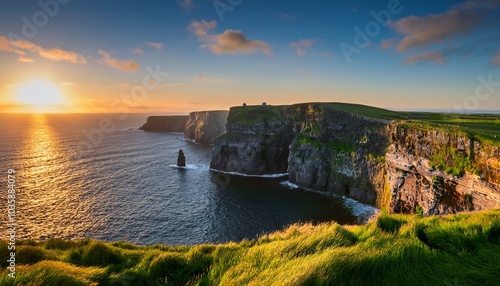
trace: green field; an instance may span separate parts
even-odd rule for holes
[[[3,268],[0,285],[223,285],[430,285],[500,285],[500,210],[439,217],[420,218],[416,215],[393,215],[383,214],[363,226],[341,226],[332,222],[318,225],[304,224],[295,224],[282,231],[269,234],[253,240],[225,244],[170,247],[161,245],[149,246],[136,246],[124,242],[108,243],[90,240],[68,241],[53,239],[41,242],[31,241],[18,242],[16,258],[16,279],[9,278],[6,259],[0,260]],[[8,257],[6,242],[2,242],[0,256]]]

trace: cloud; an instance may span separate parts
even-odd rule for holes
[[[188,30],[197,36],[200,41],[205,43],[201,47],[209,50],[216,54],[248,54],[260,52],[269,55],[271,54],[270,46],[266,42],[257,40],[248,40],[242,31],[229,29],[221,34],[209,34],[208,31],[215,28],[217,24],[216,21],[207,22],[203,20],[199,22],[193,20],[188,28]]]
[[[58,48],[46,49],[33,43],[29,41],[11,40],[7,39],[6,37],[0,36],[0,50],[2,50],[15,53],[21,56],[18,61],[25,62],[34,62],[31,58],[25,56],[27,52],[35,53],[44,58],[54,61],[61,61],[73,63],[78,64],[86,64],[86,59],[81,55],[77,53],[65,50]]]
[[[390,48],[394,45],[396,40],[394,38],[392,39],[383,40],[380,44],[381,48],[384,50],[386,50]]]
[[[85,58],[82,56],[76,53],[63,50],[58,48],[53,48],[55,49],[51,49],[45,50],[43,49],[39,51],[39,55],[43,57],[44,58],[49,59],[55,61],[62,61],[79,64],[85,64],[86,62]]]
[[[483,17],[482,14],[476,11],[462,10],[451,10],[443,14],[423,16],[422,17],[412,16],[400,19],[396,22],[390,22],[390,27],[405,36],[397,45],[397,51],[402,52],[415,48],[427,46],[434,43],[440,43],[447,39],[457,35],[469,35],[471,31],[479,26]]]
[[[409,65],[413,65],[417,63],[424,62],[432,62],[440,64],[444,63],[448,60],[447,59],[443,54],[442,52],[438,51],[434,51],[430,52],[427,52],[410,56],[405,60],[405,63]]]
[[[470,0],[454,5],[453,7],[457,9],[464,9],[468,10],[477,9],[492,9],[500,6],[500,0]]]
[[[144,55],[144,50],[140,48],[135,48],[131,50],[132,52],[133,53],[139,55]]]
[[[290,13],[282,12],[278,12],[275,14],[279,19],[287,21],[295,20],[297,17],[297,16],[289,14]]]
[[[269,45],[265,42],[256,40],[249,41],[246,37],[241,31],[237,30],[227,30],[222,34],[215,36],[215,43],[202,46],[202,47],[206,47],[216,54],[249,54],[258,52],[262,52],[270,56],[271,52]]]
[[[199,75],[195,76],[194,80],[198,82],[205,83],[213,84],[216,83],[222,83],[227,81],[227,79],[216,78],[205,75]]]
[[[197,5],[192,1],[194,0],[178,0],[177,3],[177,4],[183,8],[188,11],[192,10],[192,9],[197,7]]]
[[[135,71],[139,69],[139,65],[136,61],[130,60],[121,60],[113,58],[110,57],[109,53],[103,50],[99,50],[98,52],[102,57],[102,59],[98,61],[100,64],[115,68],[120,69],[124,71]]]
[[[495,56],[492,59],[492,61],[493,65],[498,66],[500,66],[500,51],[498,52],[497,52]]]
[[[163,48],[163,44],[158,42],[145,42],[145,44],[156,49],[161,49]]]
[[[20,55],[25,55],[25,52],[21,50],[16,50],[11,46],[11,42],[6,37],[2,36],[0,36],[0,50],[16,53]]]
[[[23,56],[19,56],[18,60],[21,62],[26,63],[30,63],[34,62],[33,59],[32,59],[28,57]]]
[[[199,40],[204,40],[207,36],[208,38],[208,31],[217,27],[217,23],[216,21],[212,21],[208,22],[204,20],[200,20],[202,21],[192,21],[189,26],[188,30],[197,36]]]
[[[290,47],[295,49],[295,53],[300,56],[304,55],[307,53],[307,49],[313,46],[315,42],[315,41],[311,39],[304,39],[306,40],[301,40],[297,42],[292,42],[290,45]]]
[[[308,70],[297,70],[296,73],[302,75],[306,75],[310,74],[310,71]]]

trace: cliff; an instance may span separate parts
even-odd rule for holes
[[[281,106],[244,106],[240,107],[231,107],[226,126],[227,132],[218,137],[215,141],[214,147],[212,151],[212,158],[210,166],[213,169],[255,175],[283,173],[287,172],[288,145],[290,144],[290,139],[287,133],[287,126],[285,120],[285,107]]]
[[[185,138],[190,139],[194,141],[203,145],[210,145],[214,143],[215,138],[226,131],[226,123],[229,112],[227,111],[202,111],[200,112],[192,112],[190,113],[184,130]]]
[[[188,116],[149,116],[146,123],[140,128],[140,130],[151,131],[176,132],[184,132],[186,124],[188,120]]]
[[[500,150],[494,141],[499,131],[500,118],[494,118],[485,123],[485,118],[458,118],[436,114],[400,113],[366,106],[334,103],[309,103],[280,107],[237,107],[230,110],[227,132],[216,140],[212,156],[211,167],[218,170],[237,172],[248,174],[288,173],[290,182],[303,187],[344,195],[396,213],[409,213],[440,214],[500,207]],[[451,125],[443,122],[459,122]],[[478,128],[478,122],[484,123]]]

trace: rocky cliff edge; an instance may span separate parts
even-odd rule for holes
[[[479,139],[461,129],[441,124],[433,124],[411,119],[418,114],[400,113],[366,106],[336,103],[307,103],[288,106],[248,106],[231,108],[228,119],[227,132],[216,139],[212,154],[211,169],[255,175],[288,172],[290,182],[303,187],[332,192],[359,200],[396,213],[410,213],[439,214],[495,208],[500,207],[500,149],[495,143]],[[493,123],[500,123],[499,119]]]

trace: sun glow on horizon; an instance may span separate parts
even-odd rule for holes
[[[25,82],[19,85],[16,92],[16,101],[24,106],[24,109],[33,112],[57,112],[59,106],[64,103],[64,99],[59,87],[55,83],[41,79],[34,79]]]

